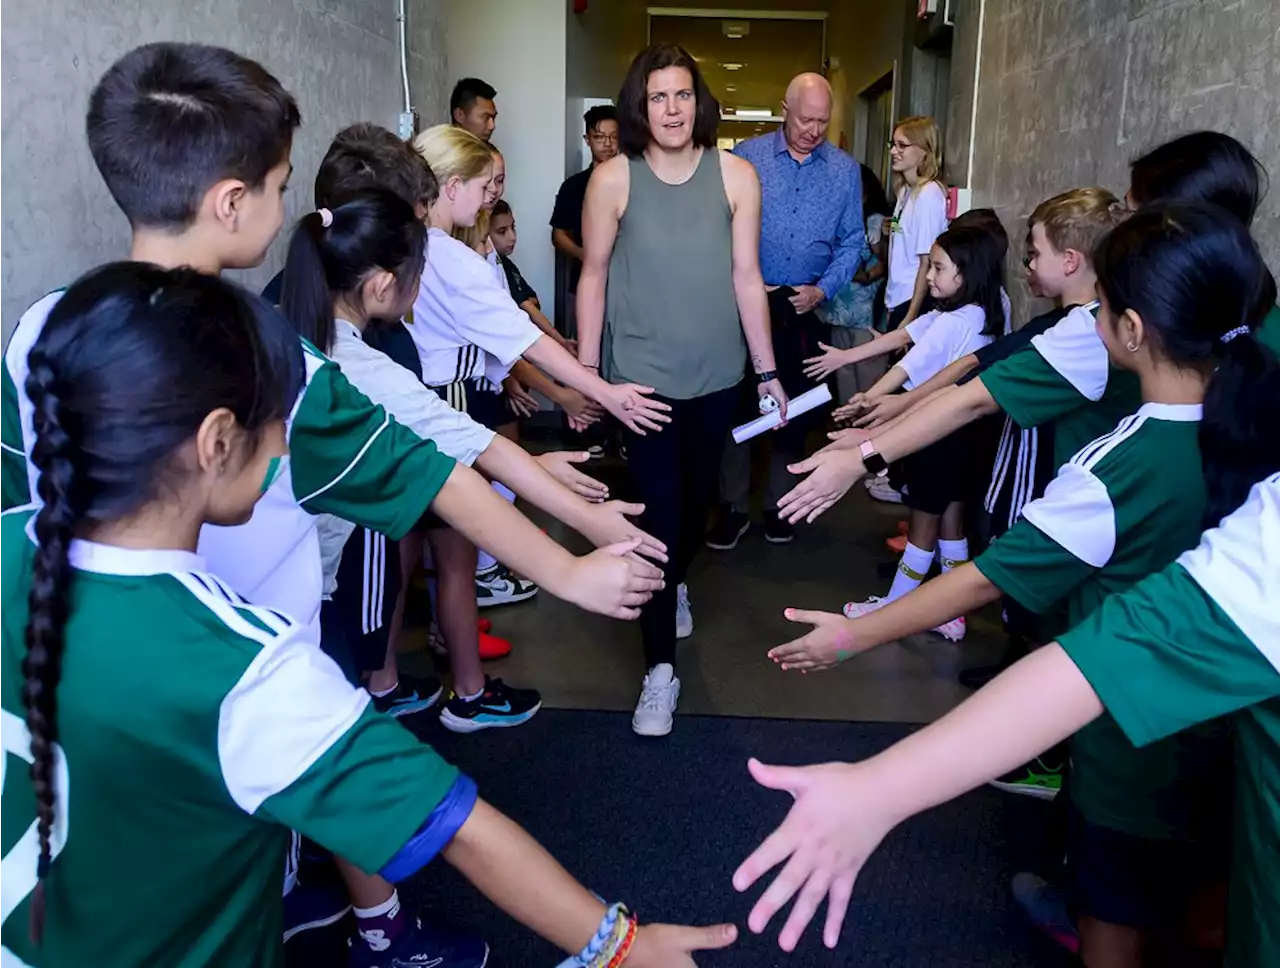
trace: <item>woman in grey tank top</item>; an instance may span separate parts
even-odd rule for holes
[[[786,397],[776,378],[766,295],[758,263],[761,187],[750,163],[715,148],[719,106],[703,81],[693,58],[680,47],[658,43],[635,57],[618,98],[620,156],[596,166],[588,186],[583,218],[584,261],[577,297],[580,362],[600,369],[606,380],[655,388],[655,398],[671,406],[669,423],[644,433],[627,433],[627,457],[634,497],[646,505],[641,526],[666,544],[671,559],[665,567],[666,587],[642,607],[641,624],[647,670],[632,726],[640,735],[661,736],[670,732],[680,685],[674,673],[675,641],[693,633],[685,575],[703,536],[716,489],[719,460],[733,419],[748,352],[758,379],[760,395],[771,394],[785,409]]]

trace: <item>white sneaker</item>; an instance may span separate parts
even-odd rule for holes
[[[868,493],[873,499],[886,503],[901,504],[903,500],[902,494],[891,486],[887,478],[883,477],[865,478]]]
[[[849,602],[844,605],[842,611],[846,618],[857,618],[879,609],[888,603],[884,598],[872,596],[864,602]]]
[[[484,571],[476,573],[475,584],[478,609],[521,602],[528,600],[538,594],[539,588],[535,583],[515,576],[503,565],[499,563]]]
[[[674,713],[680,690],[680,680],[674,677],[673,667],[667,663],[659,663],[644,677],[642,689],[633,717],[633,731],[640,736],[658,737],[667,735],[672,731]]]
[[[692,635],[694,629],[687,584],[681,582],[677,589],[677,598],[675,619],[677,639],[685,639]]]
[[[966,620],[964,616],[961,616],[944,623],[932,630],[941,635],[950,642],[958,642],[965,638],[967,630]]]

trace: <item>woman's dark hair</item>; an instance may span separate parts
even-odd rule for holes
[[[313,212],[299,220],[292,235],[282,281],[281,309],[303,337],[326,353],[332,348],[335,335],[333,305],[334,296],[356,293],[371,271],[380,269],[393,273],[402,292],[418,278],[424,259],[427,232],[408,202],[388,190],[373,189],[353,197],[335,209]],[[332,219],[327,228],[324,223],[326,214]]]
[[[892,209],[883,184],[875,171],[865,164],[860,164],[861,170],[863,198],[863,214],[864,220],[871,215],[892,216]]]
[[[1266,190],[1267,179],[1265,170],[1257,159],[1234,137],[1215,131],[1199,131],[1184,135],[1159,146],[1131,163],[1130,192],[1132,200],[1140,206],[1163,200],[1210,202],[1226,210],[1246,225],[1250,224]]]
[[[955,295],[938,301],[938,309],[953,311],[965,305],[974,304],[983,310],[985,319],[982,334],[989,336],[1001,336],[1006,328],[1002,297],[1004,249],[1007,249],[1007,237],[1002,250],[1000,242],[990,230],[971,225],[958,225],[954,224],[934,242],[948,254],[961,276],[961,287]]]
[[[639,157],[652,139],[648,118],[648,98],[647,81],[654,72],[672,67],[683,68],[691,74],[695,105],[693,144],[706,149],[715,149],[720,110],[720,105],[707,86],[694,58],[682,46],[666,43],[656,43],[641,52],[632,61],[617,98],[617,118],[619,125],[619,147],[621,152],[629,157]]]
[[[33,757],[30,772],[37,804],[38,884],[32,907],[32,935],[38,944],[43,930],[44,882],[50,868],[55,805],[53,745],[57,740],[56,701],[73,574],[68,555],[73,536],[87,524],[120,519],[159,497],[177,468],[172,459],[214,409],[228,408],[246,432],[255,436],[268,422],[286,415],[302,384],[303,364],[299,340],[285,327],[262,324],[254,298],[215,278],[186,269],[166,270],[144,263],[123,262],[104,266],[79,279],[57,302],[29,354],[26,392],[32,406],[35,438],[30,459],[38,472],[36,492],[42,505],[33,519],[37,548],[32,566],[22,692]]]
[[[972,227],[990,234],[996,246],[999,259],[1003,263],[1007,256],[1009,245],[1008,235],[999,217],[992,208],[975,208],[960,214],[950,222],[949,228]]]
[[[1168,202],[1146,207],[1112,230],[1098,245],[1093,262],[1110,310],[1118,316],[1131,308],[1155,336],[1161,355],[1177,366],[1204,369],[1210,373],[1199,436],[1208,500],[1206,526],[1212,526],[1239,506],[1255,483],[1280,468],[1280,367],[1272,353],[1253,336],[1274,299],[1274,284],[1246,227],[1235,214],[1204,203]]]

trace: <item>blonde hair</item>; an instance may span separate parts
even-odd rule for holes
[[[435,125],[420,134],[413,140],[413,147],[428,164],[441,186],[454,177],[467,181],[483,176],[493,165],[493,155],[488,144],[465,130],[448,124]]]
[[[1104,236],[1123,221],[1128,213],[1124,204],[1111,191],[1098,187],[1086,187],[1071,190],[1052,197],[1040,203],[1028,219],[1028,229],[1040,223],[1048,240],[1060,254],[1072,248],[1091,262],[1093,250]]]
[[[922,150],[923,156],[917,166],[918,179],[917,188],[931,181],[940,181],[943,164],[939,130],[934,118],[925,116],[913,116],[900,120],[893,128],[894,133],[901,131],[906,140]],[[894,173],[895,191],[900,189],[907,182],[900,174]]]
[[[455,225],[451,235],[474,250],[483,253],[484,244],[487,240],[490,233],[491,211],[482,208],[478,214],[475,224],[470,226]]]

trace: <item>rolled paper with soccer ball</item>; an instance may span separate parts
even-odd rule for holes
[[[792,419],[830,402],[833,396],[827,384],[822,384],[790,400],[788,407],[788,419]],[[781,425],[782,421],[780,412],[776,409],[749,422],[734,428],[732,434],[735,443],[742,443]]]
[[[758,405],[761,414],[769,414],[779,409],[778,401],[771,394],[767,393],[759,398]]]

